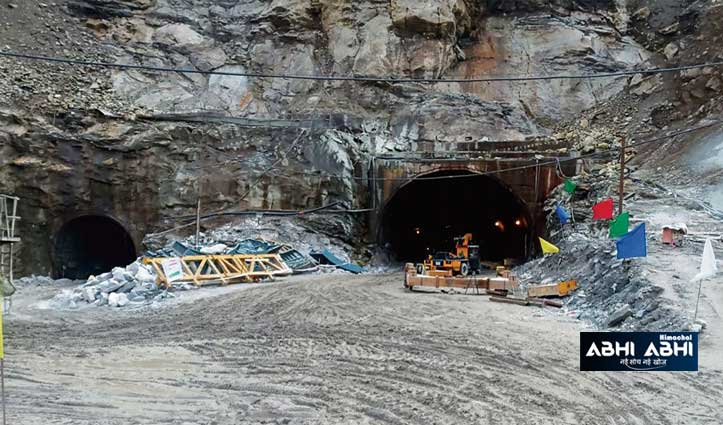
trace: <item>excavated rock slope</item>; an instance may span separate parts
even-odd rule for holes
[[[1,57],[0,66],[0,177],[3,191],[22,196],[22,272],[48,273],[51,269],[53,237],[67,219],[84,214],[108,214],[126,227],[137,245],[146,234],[178,225],[176,217],[193,213],[199,194],[205,209],[240,208],[303,209],[339,201],[351,208],[369,207],[364,180],[371,156],[392,152],[414,152],[433,146],[453,150],[455,142],[555,137],[585,151],[615,146],[629,127],[653,132],[685,117],[695,120],[718,112],[719,68],[651,77],[488,83],[413,84],[409,83],[295,80],[219,75],[161,73],[36,62]],[[594,73],[714,59],[717,37],[720,7],[712,1],[680,6],[677,2],[537,0],[504,1],[438,0],[413,1],[255,0],[235,1],[213,0],[59,0],[54,2],[1,0],[0,50],[91,60],[212,71],[310,75],[457,78],[505,75]],[[338,230],[353,239],[363,234],[364,221],[348,219]]]

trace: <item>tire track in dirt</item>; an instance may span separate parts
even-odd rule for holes
[[[161,358],[178,356],[176,371],[152,364],[135,378],[152,382],[170,395],[156,399],[147,395],[108,397],[109,406],[65,406],[79,424],[79,411],[116,412],[121,404],[135,407],[149,424],[167,410],[164,404],[178,398],[187,404],[178,417],[193,416],[197,422],[215,421],[220,424],[284,421],[291,423],[368,423],[413,424],[420,423],[623,424],[723,423],[721,372],[709,370],[696,374],[642,373],[580,373],[577,362],[578,326],[547,317],[537,317],[539,310],[491,303],[483,297],[409,293],[400,288],[401,275],[352,277],[333,275],[263,286],[197,302],[139,312],[95,311],[62,322],[14,323],[19,351],[27,352],[28,363],[15,381],[25,388],[16,401],[26,416],[39,400],[31,391],[33,381],[43,382],[43,396],[72,392],[79,400],[88,402],[88,392],[59,377],[64,369],[48,374],[40,373],[37,352],[66,350],[70,355],[85,353],[75,361],[90,368],[96,355],[118,357],[126,350],[146,359],[145,351]],[[38,415],[56,416],[61,405],[50,405]],[[109,423],[128,423],[128,415],[110,415]],[[82,381],[92,387],[104,383],[85,374]],[[124,341],[117,354],[108,348],[118,341]],[[192,394],[203,394],[205,398],[193,399]],[[132,368],[132,360],[122,368]]]

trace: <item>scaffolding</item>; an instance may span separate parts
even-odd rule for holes
[[[191,282],[196,286],[211,283],[218,283],[225,285],[230,283],[259,281],[263,279],[272,279],[276,276],[283,276],[292,274],[293,272],[278,254],[235,254],[231,255],[198,255],[174,257],[180,261],[182,272],[179,282]],[[172,285],[164,272],[163,263],[172,258],[154,257],[145,257],[142,263],[151,265],[157,274],[157,282],[168,288]]]
[[[13,284],[13,247],[15,243],[20,242],[20,238],[15,234],[16,223],[20,218],[17,214],[17,209],[19,198],[3,194],[0,194],[0,276],[2,295],[4,299],[8,298],[15,292],[15,288]]]

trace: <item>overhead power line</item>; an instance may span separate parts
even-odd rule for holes
[[[577,74],[533,75],[521,76],[499,76],[464,78],[443,78],[439,79],[384,76],[352,76],[308,75],[254,72],[237,72],[213,70],[209,71],[194,69],[115,63],[86,60],[55,56],[34,55],[9,51],[0,51],[0,56],[37,61],[51,62],[92,67],[114,68],[118,69],[191,74],[213,75],[295,80],[336,81],[377,82],[394,83],[424,83],[428,84],[441,83],[509,82],[519,82],[549,80],[610,78],[615,77],[669,73],[701,68],[723,66],[723,61],[712,62],[672,67],[662,67],[616,71],[599,73]]]

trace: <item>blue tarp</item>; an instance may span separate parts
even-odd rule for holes
[[[146,254],[147,257],[168,257],[185,256],[202,255],[206,255],[199,251],[188,246],[180,242],[175,241],[170,248],[163,248],[157,251],[148,251]]]
[[[337,257],[327,249],[322,250],[324,251],[318,252],[312,252],[311,256],[315,259],[321,264],[331,264],[336,266],[344,270],[354,273],[361,273],[365,270],[362,267],[356,264],[343,261]]]
[[[269,242],[252,239],[244,239],[235,245],[227,254],[265,254],[274,253],[281,249],[281,245],[269,243]]]
[[[256,255],[259,254],[270,254],[279,252],[285,246],[254,239],[244,239],[238,243],[231,249],[224,253],[229,255],[242,254]],[[292,270],[300,272],[307,271],[316,266],[311,258],[290,247],[287,247],[279,254],[282,259]],[[166,248],[156,251],[150,251],[145,254],[149,257],[175,257],[199,255],[207,255],[176,240],[170,248]]]

